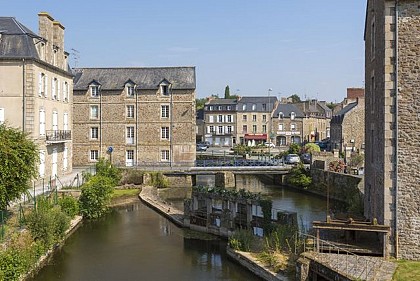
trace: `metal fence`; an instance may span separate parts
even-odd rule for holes
[[[350,279],[370,280],[374,280],[378,270],[383,265],[383,258],[373,257],[359,256],[332,243],[321,239],[318,239],[314,236],[302,233],[299,234],[304,242],[303,247],[304,252],[311,251],[313,255],[313,259],[317,262],[329,267],[337,272]]]

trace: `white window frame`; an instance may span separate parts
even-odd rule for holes
[[[161,140],[169,140],[170,138],[170,136],[169,127],[168,127],[164,126],[166,127],[161,127]]]
[[[161,105],[161,118],[169,118],[170,116],[170,109],[169,105]]]
[[[89,153],[89,158],[92,163],[92,161],[94,162],[98,161],[99,157],[99,151],[97,150],[90,150]]]
[[[213,115],[209,115],[209,123],[214,123],[214,116]]]
[[[163,95],[169,95],[169,85],[167,84],[161,84],[160,87],[160,93]]]
[[[224,120],[223,116],[224,117],[223,115],[218,115],[217,119],[218,121],[218,123],[223,123],[223,118]]]
[[[257,133],[257,125],[253,124],[255,125],[252,125],[252,133]]]
[[[95,119],[93,120],[99,119],[99,105],[90,105],[90,119]],[[93,114],[94,112],[93,108],[96,108],[96,114]]]
[[[170,155],[169,150],[161,150],[161,160],[162,162],[166,162],[170,161]]]
[[[291,123],[290,126],[290,130],[292,131],[296,131],[296,124],[295,123]]]
[[[233,121],[232,115],[227,115],[227,121],[228,123],[232,123]]]
[[[99,96],[99,86],[97,85],[90,85],[90,96],[93,98],[98,98]]]
[[[290,117],[291,120],[294,120],[296,116],[295,112],[291,112]]]
[[[126,117],[129,118],[133,118],[135,117],[134,110],[134,105],[127,105],[126,108]]]
[[[91,140],[95,140],[99,139],[99,127],[90,127],[90,138]]]
[[[56,93],[57,87],[57,78],[54,77],[51,81],[52,89],[51,98],[52,100],[56,100],[57,98],[57,91]]]
[[[284,131],[284,124],[278,124],[278,131]]]
[[[135,87],[132,85],[127,85],[126,88],[126,92],[128,97],[134,97],[135,93]]]
[[[127,127],[126,128],[126,144],[134,144],[135,142],[135,127],[133,126],[129,126]]]
[[[227,133],[231,134],[233,131],[233,127],[229,125],[228,127],[227,125]]]

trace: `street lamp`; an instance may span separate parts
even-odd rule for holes
[[[268,137],[270,144],[272,143],[271,138],[271,106],[270,93],[272,92],[272,88],[269,88],[268,91],[268,115],[269,119],[268,126],[269,124],[268,133]],[[270,148],[268,150],[269,154],[269,159],[271,159],[271,145],[267,146]]]

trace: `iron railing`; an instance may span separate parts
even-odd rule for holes
[[[306,252],[308,251],[312,253],[313,260],[334,270],[344,276],[352,280],[356,279],[359,280],[376,280],[375,277],[378,271],[381,267],[383,263],[383,259],[376,257],[359,256],[332,243],[321,239],[318,239],[314,236],[302,233],[299,233],[303,241],[303,251]]]
[[[46,140],[50,142],[59,142],[64,141],[71,140],[71,130],[50,130],[46,131]]]

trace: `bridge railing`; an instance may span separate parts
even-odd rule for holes
[[[313,252],[316,261],[328,266],[351,280],[355,279],[359,280],[376,280],[375,278],[377,271],[383,264],[383,259],[373,259],[365,256],[361,256],[344,249],[331,242],[323,240],[311,235],[303,233],[299,233],[303,241],[304,252],[308,251]]]
[[[198,167],[235,167],[258,166],[281,166],[285,164],[280,160],[274,159],[276,160],[271,160],[263,161],[265,160],[243,159],[208,159],[206,160],[196,160],[195,162],[195,166]]]

